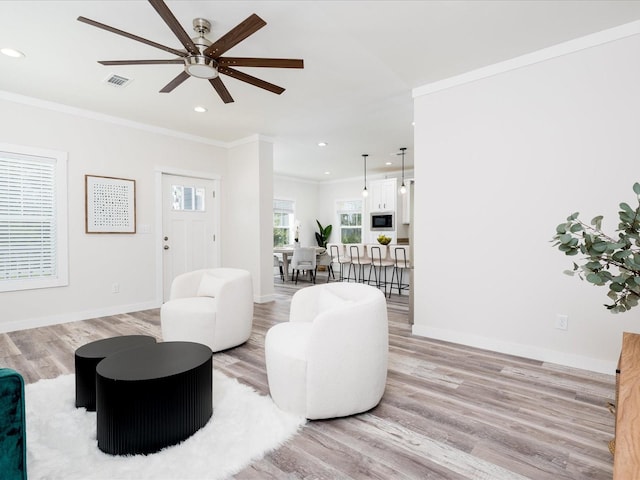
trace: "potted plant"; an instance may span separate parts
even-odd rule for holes
[[[322,247],[326,249],[328,240],[330,236],[332,229],[332,225],[328,225],[325,227],[322,226],[318,220],[316,220],[319,230],[319,231],[314,233],[318,244],[318,246]]]
[[[570,275],[578,275],[580,279],[585,280],[595,285],[604,286],[608,285],[609,290],[607,295],[612,302],[604,306],[613,313],[624,312],[638,305],[640,298],[640,183],[635,183],[632,187],[639,205],[634,209],[624,202],[619,204],[619,221],[616,238],[602,232],[602,216],[597,216],[592,219],[589,225],[581,221],[577,212],[567,217],[567,221],[558,225],[552,241],[559,250],[570,256],[581,254],[584,256],[579,263],[574,262],[572,270],[564,271]]]

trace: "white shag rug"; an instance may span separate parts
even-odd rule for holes
[[[67,375],[26,385],[25,394],[27,434],[27,472],[30,480],[49,479],[155,479],[220,479],[227,478],[281,445],[298,431],[306,423],[304,418],[281,411],[268,396],[261,396],[252,389],[214,370],[214,414],[205,426],[183,442],[151,455],[113,456],[104,453],[97,448],[96,425],[96,413],[75,407],[75,375]]]

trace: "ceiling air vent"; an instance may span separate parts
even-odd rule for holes
[[[129,84],[132,80],[128,78],[119,75],[111,74],[103,81],[109,85],[116,87],[124,87]]]

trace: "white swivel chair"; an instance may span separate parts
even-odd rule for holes
[[[294,249],[291,263],[293,274],[295,278],[295,284],[297,284],[300,270],[308,271],[311,277],[311,279],[315,284],[315,275],[317,263],[316,250],[314,247],[300,247]]]
[[[224,350],[241,344],[248,340],[252,330],[253,312],[253,292],[250,271],[232,268],[213,268],[184,273],[176,277],[172,282],[170,298],[161,308],[161,323],[162,337],[164,341],[190,341],[204,344],[210,347],[213,352]]]
[[[271,397],[279,408],[313,419],[340,417],[367,411],[378,404],[385,390],[388,360],[388,323],[385,296],[379,289],[368,285],[342,282],[317,285],[297,291],[292,298],[289,321],[274,325],[267,333],[265,340],[265,352],[268,381]]]

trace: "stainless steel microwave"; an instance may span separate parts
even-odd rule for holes
[[[394,212],[375,212],[370,214],[371,221],[370,222],[370,231],[387,231],[394,230]]]

